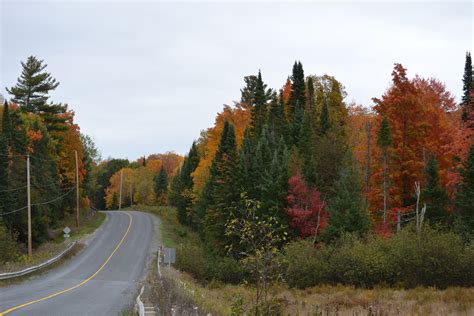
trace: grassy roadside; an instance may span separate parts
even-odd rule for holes
[[[88,213],[82,214],[80,227],[76,229],[74,217],[60,223],[57,228],[51,231],[52,236],[54,236],[52,240],[44,243],[33,250],[33,255],[30,259],[25,253],[19,256],[16,261],[0,265],[0,272],[8,272],[17,271],[43,262],[53,257],[65,249],[70,242],[81,238],[94,232],[102,224],[106,217],[105,213]],[[65,242],[62,230],[66,225],[72,229],[69,240]],[[74,253],[80,250],[81,246],[77,246],[72,252]]]
[[[284,283],[272,289],[277,299],[283,308],[283,315],[354,315],[358,314],[379,315],[474,315],[474,288],[451,287],[444,290],[439,290],[434,288],[420,287],[412,289],[400,289],[379,287],[372,289],[363,289],[347,286],[336,286],[322,285],[301,290],[287,287]],[[251,286],[245,285],[234,285],[212,282],[205,284],[198,282],[188,273],[172,270],[172,277],[176,280],[175,284],[179,293],[196,304],[202,310],[208,311],[215,315],[231,315],[233,302],[236,306],[239,299],[245,302],[250,302],[254,294],[255,289]],[[181,244],[195,244],[200,242],[196,233],[179,224],[174,209],[163,207],[138,206],[133,209],[152,213],[160,217],[161,225],[162,243],[166,246],[175,247]]]

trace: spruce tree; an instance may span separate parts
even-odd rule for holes
[[[247,106],[252,106],[255,100],[255,93],[256,93],[258,77],[254,75],[250,75],[252,76],[248,76],[244,77],[245,87],[240,90],[241,92],[241,101],[244,105],[244,107]],[[272,94],[272,89],[268,89],[266,84],[263,84],[264,89],[265,93],[265,97],[268,101],[269,100]]]
[[[9,196],[7,191],[9,186],[9,175],[8,168],[9,164],[8,151],[8,144],[6,136],[2,133],[0,136],[0,214],[5,213],[10,209]],[[1,214],[0,217],[1,219]]]
[[[157,199],[160,203],[164,204],[164,197],[166,196],[168,185],[168,177],[166,172],[164,168],[164,166],[163,165],[160,169],[159,173],[154,177],[155,187],[155,191],[157,198]]]
[[[57,88],[59,84],[45,69],[47,65],[43,63],[43,60],[38,60],[35,56],[30,56],[25,63],[21,61],[22,69],[22,73],[15,86],[5,89],[13,96],[12,101],[19,105],[23,111],[40,115],[46,124],[48,131],[55,130],[64,130],[68,127],[64,125],[67,119],[59,115],[66,112],[67,108],[65,105],[48,103],[49,93]]]
[[[383,179],[384,177],[383,186],[384,199],[383,208],[384,206],[383,213],[383,221],[385,225],[387,218],[387,210],[388,190],[387,175],[388,153],[388,148],[392,143],[392,139],[391,132],[387,117],[384,115],[378,134],[377,138],[377,142],[378,146],[382,148],[383,152],[384,166]]]
[[[255,89],[254,96],[252,104],[251,119],[251,126],[252,136],[257,139],[260,135],[262,128],[265,123],[267,115],[267,110],[268,112],[267,106],[268,98],[266,92],[266,86],[263,82],[260,70],[258,73],[257,80],[255,84]]]
[[[351,159],[346,157],[346,161],[338,179],[335,184],[335,193],[330,199],[328,208],[329,218],[327,226],[323,234],[323,239],[329,242],[334,240],[346,233],[354,233],[361,236],[368,232],[369,226],[369,218],[365,208],[364,199],[361,189],[361,184],[358,173],[354,168]]]
[[[315,186],[317,181],[314,155],[315,155],[314,145],[316,136],[312,122],[312,118],[310,112],[306,111],[305,112],[302,120],[299,138],[298,147],[300,154],[303,160],[303,174],[305,182],[309,186]]]
[[[470,108],[471,106],[471,96],[470,98],[471,87],[473,83],[473,72],[471,55],[468,51],[466,54],[465,66],[463,78],[463,94],[461,102],[462,110],[462,119],[466,122],[469,118],[469,113],[474,112],[474,108]]]
[[[320,133],[321,135],[325,135],[328,131],[330,128],[330,124],[329,111],[327,101],[325,97],[324,99],[323,106],[322,108],[320,120]]]
[[[4,106],[2,118],[2,132],[5,136],[6,137],[6,141],[8,142],[10,141],[12,136],[11,123],[10,113],[9,109],[9,105],[7,101],[5,101]]]
[[[8,142],[7,140],[8,148],[9,165],[8,170],[8,188],[19,188],[25,186],[26,172],[26,162],[27,146],[26,127],[23,120],[17,110],[9,109],[8,112],[10,127],[10,131],[5,131],[5,136],[10,135]],[[27,225],[27,217],[25,212],[16,212],[3,218],[6,225],[9,231],[15,231],[19,233],[18,239],[21,243],[26,241],[27,233],[26,229]],[[18,209],[25,206],[25,197],[26,189],[19,190],[11,191],[6,195],[8,209]]]
[[[297,146],[299,143],[300,136],[304,114],[304,109],[298,106],[296,110],[293,115],[290,128],[291,144]]]
[[[463,227],[464,232],[471,235],[474,235],[474,144],[471,146],[466,159],[460,172],[461,178],[456,195],[455,208],[455,213],[458,218],[458,224]]]
[[[307,90],[308,94],[307,103],[308,103],[307,110],[310,111],[315,107],[315,91],[313,77],[309,76],[307,82]]]
[[[290,97],[289,101],[290,105],[290,112],[291,120],[293,120],[298,110],[303,110],[306,104],[306,86],[303,67],[301,62],[294,62],[293,69],[291,79],[292,81]]]
[[[223,130],[218,148],[210,169],[210,175],[207,186],[208,194],[208,203],[205,218],[205,235],[207,240],[212,244],[216,246],[216,250],[223,253],[227,242],[225,234],[226,224],[230,216],[229,211],[231,207],[236,205],[240,199],[240,193],[236,189],[237,181],[236,177],[238,168],[238,161],[237,150],[234,127],[227,121],[225,121]]]
[[[432,222],[442,222],[446,219],[447,215],[446,208],[449,201],[449,197],[446,189],[440,185],[436,156],[432,155],[425,168],[425,176],[426,182],[424,187],[421,193],[421,201],[427,205],[427,209],[425,217]]]
[[[193,185],[193,181],[192,174],[198,166],[200,159],[196,143],[194,141],[188,154],[185,158],[179,173],[174,178],[171,187],[169,198],[170,204],[177,207],[178,220],[183,224],[188,224],[194,228],[196,228],[197,221],[201,220],[195,216],[190,215],[192,207],[192,198],[191,193]]]
[[[247,128],[244,133],[243,141],[241,147],[239,151],[239,160],[237,182],[238,183],[237,188],[240,192],[245,192],[249,198],[253,199],[257,199],[257,193],[255,177],[256,172],[255,167],[254,158],[255,160],[255,152],[254,143],[251,139],[250,130]]]
[[[287,224],[287,217],[284,211],[287,205],[288,183],[288,153],[283,139],[281,139],[274,148],[272,157],[262,175],[263,176],[260,182],[260,192],[261,210],[263,216],[272,216],[277,218],[280,223],[286,226]]]

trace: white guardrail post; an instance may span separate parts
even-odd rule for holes
[[[13,278],[22,276],[42,269],[54,263],[60,259],[64,256],[76,245],[76,241],[73,242],[73,243],[69,245],[66,249],[56,256],[38,265],[27,268],[23,270],[13,272],[1,273],[0,276],[0,280]]]
[[[144,316],[145,314],[145,308],[143,302],[141,300],[141,296],[143,293],[144,289],[143,285],[140,292],[141,293],[137,296],[136,303],[138,311],[138,315],[140,316]]]

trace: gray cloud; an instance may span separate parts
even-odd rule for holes
[[[238,99],[244,76],[262,70],[264,79],[271,87],[280,88],[289,74],[294,60],[302,60],[306,74],[332,74],[347,87],[348,99],[370,107],[372,97],[381,95],[390,84],[390,75],[394,62],[402,62],[411,75],[434,76],[445,82],[449,90],[459,96],[461,92],[461,81],[465,50],[472,50],[472,6],[471,2],[457,3],[296,3],[125,3],[83,2],[67,3],[55,2],[49,3],[1,2],[1,72],[0,83],[2,87],[13,85],[20,72],[20,61],[33,54],[48,62],[48,70],[62,83],[52,96],[53,100],[69,103],[83,131],[93,136],[105,157],[110,156],[135,158],[144,154],[169,150],[185,153],[194,138],[199,137],[199,131],[212,125],[216,114],[226,104]]]

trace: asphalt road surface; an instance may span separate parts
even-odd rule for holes
[[[137,292],[138,283],[146,274],[146,264],[153,249],[154,231],[154,220],[152,215],[139,212],[112,211],[107,213],[107,219],[86,249],[60,266],[39,276],[30,278],[19,284],[0,288],[0,315],[119,315],[121,311],[132,303]]]

